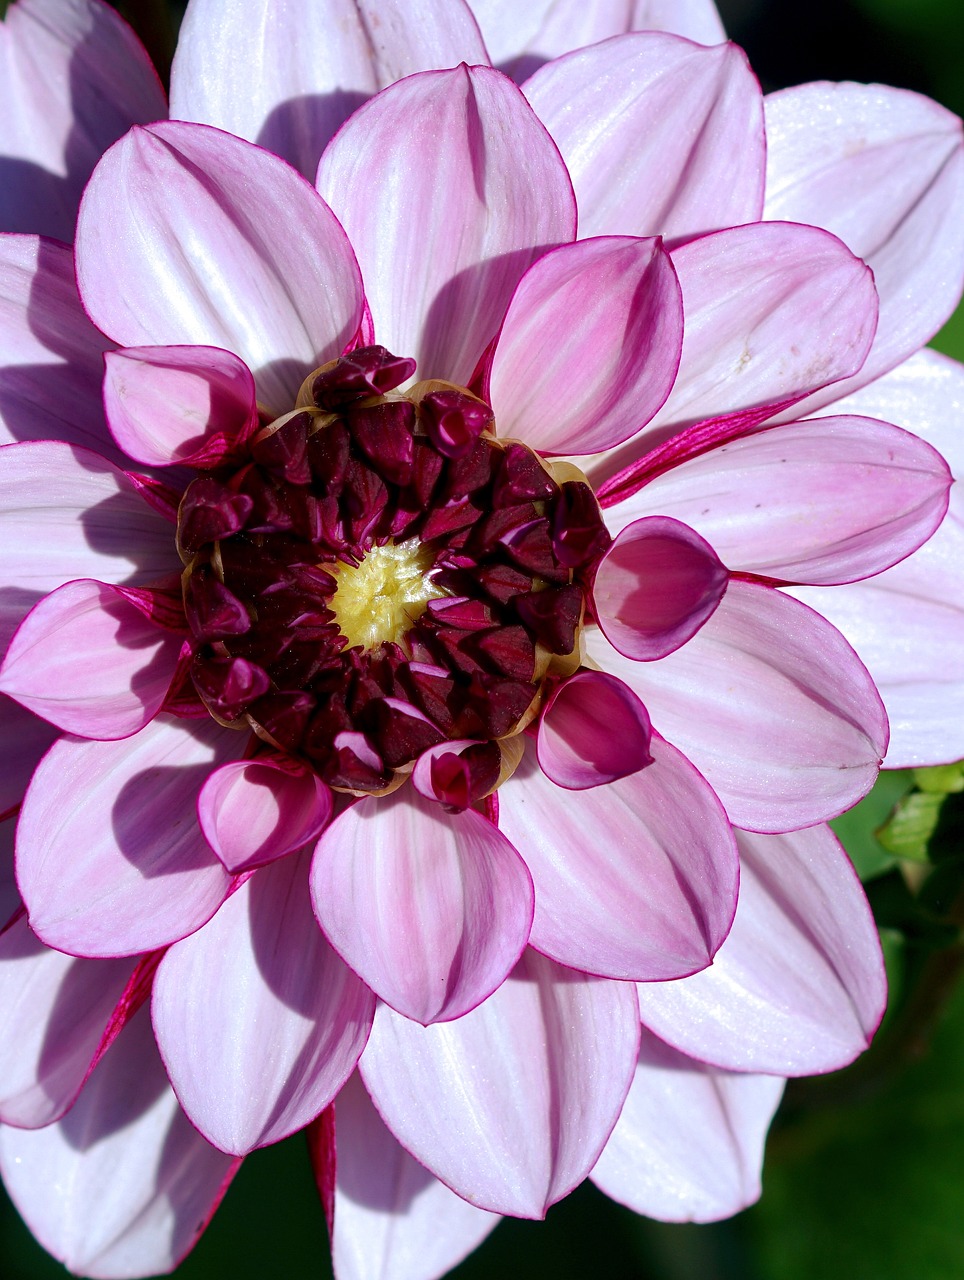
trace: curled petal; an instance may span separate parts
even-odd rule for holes
[[[458,1017],[479,1004],[503,981],[525,946],[532,918],[532,881],[515,849],[493,824],[472,810],[452,815],[407,787],[383,799],[363,799],[339,816],[321,837],[312,866],[311,885],[315,911],[328,938],[349,965],[394,1009],[424,1024]]]
[[[766,1132],[783,1092],[784,1081],[774,1076],[732,1073],[704,1065],[670,1048],[644,1028],[636,1074],[620,1118],[590,1177],[610,1197],[640,1213],[662,1220],[706,1222],[728,1217],[755,1201],[760,1195],[760,1176]]]
[[[637,661],[652,661],[673,652],[692,638],[719,606],[728,585],[728,573],[711,546],[698,534],[675,519],[651,515],[624,527],[600,562],[593,582],[592,599],[595,616],[606,638],[621,653]]]
[[[577,790],[601,785],[632,774],[652,763],[650,748],[652,729],[646,709],[633,692],[621,681],[602,672],[581,671],[556,688],[546,706],[539,724],[537,747],[540,768],[557,786]]]
[[[388,1127],[410,1153],[453,1190],[480,1207],[524,1217],[542,1217],[548,1206],[567,1194],[591,1169],[615,1122],[633,1075],[639,1036],[637,1007],[632,987],[572,972],[529,950],[512,975],[486,1002],[462,1018],[425,1028],[380,1005],[371,1038],[361,1061],[362,1077]]]

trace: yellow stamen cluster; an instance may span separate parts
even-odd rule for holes
[[[372,547],[357,566],[338,562],[323,566],[337,578],[337,588],[328,603],[339,629],[347,641],[346,648],[360,646],[367,652],[385,643],[396,643],[404,647],[404,636],[425,610],[429,600],[442,597],[447,593],[434,585],[426,576],[433,563],[432,553],[416,537],[399,543],[390,542]]]

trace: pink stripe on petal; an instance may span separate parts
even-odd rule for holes
[[[580,671],[555,689],[546,705],[539,723],[537,749],[539,765],[545,775],[559,787],[580,790],[611,782],[634,773],[652,763],[650,748],[652,729],[646,709],[633,692],[621,681],[602,672]]]
[[[599,625],[609,641],[622,654],[637,661],[652,661],[676,650],[690,640],[714,613],[727,589],[728,573],[711,546],[689,527],[672,518],[652,515],[624,527],[599,563],[592,587],[592,606]]]
[[[729,930],[736,904],[738,866],[734,838],[716,796],[692,766],[674,748],[654,734],[650,745],[654,763],[624,779],[589,790],[563,791],[541,773],[531,751],[513,776],[499,789],[501,829],[520,852],[532,874],[537,896],[530,945],[572,967],[616,978],[634,977],[645,981],[675,978],[707,966]]]
[[[634,1072],[639,1033],[637,1007],[632,987],[572,972],[529,950],[509,980],[486,1002],[460,1019],[424,1028],[383,1006],[378,1008],[372,1035],[361,1062],[361,1074],[385,1122],[406,1150],[457,1193],[490,1211],[537,1218],[578,1184],[596,1161],[618,1115]]]
[[[188,1122],[167,1082],[153,1039],[147,1009],[141,1011],[103,1058],[72,1110],[56,1124],[34,1131],[0,1127],[0,1172],[17,1208],[44,1247],[76,1273],[99,1280],[122,1280],[172,1270],[197,1241],[240,1163],[209,1145]]]
[[[845,1066],[867,1047],[883,1015],[887,991],[879,940],[870,908],[850,861],[828,827],[817,826],[777,837],[737,833],[741,862],[740,897],[732,930],[709,969],[674,983],[655,983],[638,989],[643,1024],[683,1052],[721,1068],[795,1076],[830,1071]]]
[[[575,205],[569,177],[554,145],[516,87],[491,68],[462,66],[452,70],[426,72],[392,85],[363,106],[346,124],[322,155],[316,184],[347,230],[359,260],[378,341],[397,354],[416,358],[419,375],[467,384],[485,348],[496,335],[515,288],[529,266],[549,248],[575,238]]]
[[[316,839],[331,817],[332,799],[329,789],[315,773],[288,760],[281,762],[268,757],[228,763],[210,775],[198,796],[198,819],[205,838],[228,870],[234,873],[272,861],[294,851]]]
[[[174,1088],[191,1121],[219,1148],[239,1154],[281,1139],[310,1122],[327,1106],[353,1070],[369,1034],[375,998],[328,947],[313,917],[307,890],[307,854],[272,864],[248,879],[203,929],[170,948],[157,970],[152,1008],[158,1043]]]
[[[559,146],[573,180],[579,208],[581,236],[624,234],[682,237],[758,220],[762,215],[766,154],[761,90],[743,52],[731,43],[706,48],[676,36],[647,31],[600,43],[572,41],[577,51],[547,65],[525,82],[524,93]]]
[[[784,1081],[774,1076],[730,1073],[701,1064],[670,1048],[644,1029],[636,1075],[616,1127],[590,1177],[610,1197],[639,1213],[668,1222],[709,1222],[728,1217],[757,1200],[761,1192],[760,1177],[766,1133],[783,1091]]]
[[[563,246],[537,261],[521,280],[512,299],[493,355],[488,392],[501,434],[521,438],[532,448],[555,454],[585,455],[619,445],[645,425],[665,401],[678,369],[683,330],[681,297],[673,266],[659,241],[611,237]]]
[[[204,841],[195,817],[196,796],[211,770],[244,750],[245,737],[205,721],[173,720],[161,715],[133,737],[119,742],[88,742],[69,737],[56,742],[37,769],[23,805],[17,835],[17,877],[35,931],[47,944],[74,954],[105,957],[135,954],[161,947],[194,931],[212,915],[227,895],[231,878]]]
[[[459,1017],[487,998],[503,981],[525,947],[532,919],[532,881],[516,850],[494,825],[473,810],[453,815],[408,787],[388,797],[362,799],[339,816],[322,836],[312,864],[311,887],[315,911],[331,944],[384,1001],[408,1017],[425,1024]]]
[[[159,712],[171,685],[183,636],[157,628],[118,588],[88,579],[68,583],[44,598],[26,617],[13,637],[0,669],[0,690],[65,731],[89,738],[119,739],[137,732]]]

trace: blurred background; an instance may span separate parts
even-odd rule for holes
[[[478,1252],[452,1273],[454,1279],[586,1280],[924,1280],[951,1280],[964,1274],[964,980],[964,770],[953,767],[924,773],[888,773],[865,801],[835,825],[864,880],[882,932],[891,980],[891,1006],[875,1045],[854,1067],[829,1077],[792,1083],[769,1136],[762,1202],[734,1219],[709,1226],[677,1226],[648,1222],[608,1201],[588,1183],[550,1211],[545,1224],[505,1220]],[[964,112],[964,4],[959,0],[717,0],[728,31],[745,49],[766,91],[815,79],[877,81],[925,92],[958,113]],[[303,1138],[249,1156],[197,1248],[176,1273],[178,1280],[249,1280],[330,1277],[326,1233]],[[6,1199],[0,1200],[0,1277],[4,1280],[53,1280],[67,1273],[35,1244]],[[145,41],[163,75],[168,68],[181,8],[158,0],[117,4]],[[964,308],[932,343],[946,353],[964,361]]]

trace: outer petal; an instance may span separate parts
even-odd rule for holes
[[[766,157],[761,90],[743,52],[732,44],[705,48],[674,36],[645,32],[583,48],[543,67],[524,86],[525,95],[559,146],[577,194],[581,236],[621,234],[687,236],[758,220],[762,216]]]
[[[4,1123],[36,1129],[61,1117],[74,1101],[88,1073],[106,1027],[131,974],[131,960],[100,961],[76,959],[46,947],[32,933],[24,916],[0,936],[0,1118]]]
[[[157,627],[117,588],[90,579],[69,583],[47,596],[28,614],[14,636],[0,669],[0,690],[65,731],[89,738],[113,739],[126,737],[144,727],[161,708],[172,680],[183,637]]]
[[[357,1074],[351,1078],[338,1096],[336,1105],[337,1171],[332,1249],[335,1269],[339,1280],[437,1280],[477,1247],[500,1219],[460,1198],[406,1152],[382,1122]]]
[[[732,834],[715,795],[687,761],[654,733],[651,748],[655,763],[630,776],[593,790],[561,791],[539,771],[531,752],[513,776],[500,789],[500,825],[529,865],[536,888],[536,910],[531,937],[532,946],[575,968],[619,978],[631,976],[645,981],[671,978],[706,967],[728,931],[735,910],[738,867]]]
[[[687,645],[655,663],[638,664],[621,657],[595,632],[589,634],[589,652],[602,667],[620,676],[646,704],[655,725],[696,764],[722,800],[732,823],[763,831],[794,829],[823,821],[851,806],[871,787],[887,742],[886,717],[871,679],[843,638],[817,614],[799,610],[797,603],[770,587],[734,581],[713,617]]]
[[[557,150],[517,89],[502,76],[486,67],[424,73],[389,87],[356,113],[327,148],[318,169],[317,186],[347,230],[359,260],[378,340],[394,352],[416,358],[420,375],[467,384],[484,349],[497,332],[515,288],[527,268],[549,247],[575,239],[575,204],[569,179]]]
[[[597,0],[587,5],[574,0],[531,0],[522,10],[510,0],[472,0],[472,6],[493,61],[503,69],[510,69],[515,78],[522,79],[547,60],[616,35],[647,29],[674,33],[704,44],[715,44],[725,39],[725,33],[713,0]]]
[[[645,707],[622,681],[598,671],[580,671],[556,688],[547,702],[539,723],[537,742],[537,754],[540,768],[557,786],[578,790],[605,784],[627,776],[652,763],[650,751],[651,726]]]
[[[0,1128],[0,1169],[11,1198],[42,1245],[76,1273],[105,1280],[119,1280],[172,1270],[197,1240],[217,1206],[239,1162],[209,1146],[185,1118],[170,1088],[154,1047],[149,1019],[144,1009],[113,1044],[69,1114],[57,1124],[35,1131]]]
[[[173,122],[132,131],[106,154],[86,189],[78,223],[77,268],[82,299],[94,322],[125,346],[199,344],[221,347],[238,354],[255,374],[260,397],[280,413],[290,408],[300,383],[310,370],[341,353],[360,327],[363,297],[357,266],[341,227],[314,191],[280,159],[239,139],[202,126]]]
[[[0,445],[23,440],[59,439],[93,448],[117,461],[123,461],[105,428],[101,398],[104,349],[110,345],[88,319],[77,296],[72,255],[68,247],[32,236],[0,236]]]
[[[58,735],[53,726],[35,716],[17,703],[0,695],[0,817],[20,804],[33,770]]]
[[[888,991],[874,918],[852,865],[830,829],[822,825],[785,835],[767,836],[738,833],[741,861],[740,896],[733,928],[709,969],[675,983],[650,984],[639,989],[641,1019],[650,1029],[682,1051],[719,1067],[796,1076],[828,1071],[845,1066],[866,1049],[883,1014]]]
[[[315,911],[329,940],[350,966],[394,1009],[422,1023],[459,1017],[496,990],[518,959],[528,939],[533,907],[532,884],[528,870],[510,843],[491,822],[471,810],[453,815],[408,787],[386,798],[361,800],[339,816],[321,837],[312,865],[311,888]]]
[[[164,118],[168,112],[163,90],[148,56],[133,33],[112,8],[95,0],[21,0],[10,7],[0,25],[0,216],[1,230],[41,233],[72,241],[77,207],[84,186],[100,155],[133,124]]]
[[[311,179],[323,148],[348,116],[373,93],[414,72],[459,64],[489,62],[470,7],[461,0],[408,0],[403,7],[366,0],[351,4],[341,0],[300,0],[281,6],[271,0],[191,0],[180,31],[171,80],[171,113],[174,118],[214,125],[277,153]]]
[[[192,1122],[219,1148],[239,1154],[276,1141],[309,1123],[326,1107],[352,1071],[369,1035],[375,998],[327,946],[312,915],[307,890],[307,854],[276,863],[246,881],[202,930],[172,947],[158,967],[152,1006],[158,1043],[174,1088]]]
[[[920,348],[952,313],[964,284],[964,227],[959,212],[964,195],[964,143],[960,119],[927,98],[906,91],[874,85],[816,83],[786,90],[766,98],[766,120],[768,148],[766,217],[812,223],[834,232],[872,268],[880,300],[880,320],[873,348],[856,377],[807,401],[808,411],[874,378]]]
[[[218,436],[224,438],[224,447],[248,434],[259,422],[254,381],[245,363],[227,351],[208,347],[142,347],[107,353],[104,383],[104,404],[112,436],[128,456],[148,465],[165,466],[180,462],[190,463],[204,457]]]
[[[613,532],[649,513],[666,513],[697,529],[731,569],[789,581],[832,584],[875,575],[909,554],[933,533],[945,512],[950,479],[944,460],[921,439],[881,421],[847,416],[792,423],[733,440],[665,470],[630,499],[609,510],[606,518]]]
[[[666,1221],[712,1221],[730,1216],[755,1201],[760,1195],[760,1171],[766,1132],[784,1089],[784,1080],[766,1075],[735,1074],[705,1066],[675,1051],[644,1029],[637,1070],[625,1105],[611,1137],[590,1177],[610,1197],[643,1214]]]
[[[545,256],[526,273],[513,296],[493,357],[488,395],[502,435],[522,437],[529,446],[549,453],[579,455],[611,448],[635,434],[663,404],[677,374],[683,333],[681,292],[670,260],[657,240],[635,240],[615,237],[569,244]]]
[[[381,1005],[361,1065],[362,1076],[388,1126],[410,1152],[456,1192],[480,1207],[525,1217],[542,1217],[548,1207],[579,1183],[594,1163],[622,1106],[632,1075],[638,1043],[636,1001],[627,985],[585,977],[528,950],[513,975],[491,998],[461,1019],[423,1028]]]
[[[114,956],[152,950],[190,933],[211,917],[226,895],[231,880],[202,837],[195,819],[196,796],[210,769],[244,748],[244,737],[204,721],[177,721],[160,716],[133,738],[114,743],[87,742],[67,737],[55,744],[36,771],[23,805],[17,836],[17,877],[35,931],[49,945],[81,955]]]

